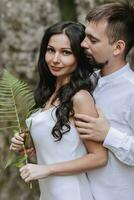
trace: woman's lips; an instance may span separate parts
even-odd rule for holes
[[[55,67],[51,66],[51,69],[54,71],[59,71],[63,68],[57,67]]]

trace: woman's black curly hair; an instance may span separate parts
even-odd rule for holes
[[[39,107],[44,107],[49,98],[50,98],[55,91],[56,87],[56,77],[52,75],[45,61],[45,55],[50,37],[56,34],[60,34],[64,33],[69,38],[72,51],[77,61],[77,66],[70,76],[70,82],[64,85],[60,88],[56,94],[55,100],[56,99],[58,99],[60,103],[59,104],[56,109],[56,116],[57,120],[55,125],[52,130],[52,134],[57,141],[61,140],[61,139],[63,135],[64,134],[70,130],[70,124],[69,122],[70,112],[73,116],[73,107],[72,98],[79,90],[83,89],[88,90],[90,93],[92,89],[92,83],[90,77],[93,73],[93,70],[90,65],[88,60],[85,55],[83,50],[80,45],[83,40],[85,37],[85,28],[82,24],[69,21],[67,22],[60,22],[53,25],[46,30],[41,43],[40,53],[38,63],[38,70],[40,79],[37,88],[36,87],[34,98],[35,96],[36,105]]]

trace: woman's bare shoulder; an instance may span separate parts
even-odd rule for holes
[[[76,93],[73,97],[73,106],[75,113],[88,114],[90,114],[96,116],[96,112],[94,99],[93,98],[91,94],[86,90],[80,90],[80,91]]]
[[[86,100],[90,101],[94,101],[92,95],[86,90],[83,89],[79,91],[73,96],[73,102],[74,102],[78,103],[76,102],[81,103],[82,102],[83,104],[83,100],[87,101]]]

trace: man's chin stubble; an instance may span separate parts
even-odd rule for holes
[[[102,63],[100,63],[96,61],[95,60],[95,59],[90,57],[89,60],[91,67],[96,70],[100,70],[104,68],[108,63],[108,60]]]

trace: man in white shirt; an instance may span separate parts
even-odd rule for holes
[[[93,94],[98,107],[102,109],[103,113],[98,109],[99,118],[95,118],[81,114],[75,116],[76,120],[75,123],[82,139],[88,139],[100,142],[103,142],[103,144],[108,150],[109,157],[108,164],[104,167],[93,170],[88,173],[91,184],[93,195],[95,200],[134,200],[134,73],[131,69],[128,63],[126,63],[126,56],[134,44],[134,7],[127,2],[121,3],[111,3],[102,5],[91,10],[86,17],[87,21],[86,31],[85,29],[86,36],[81,46],[85,48],[85,51],[92,65],[100,69],[100,77]]]

